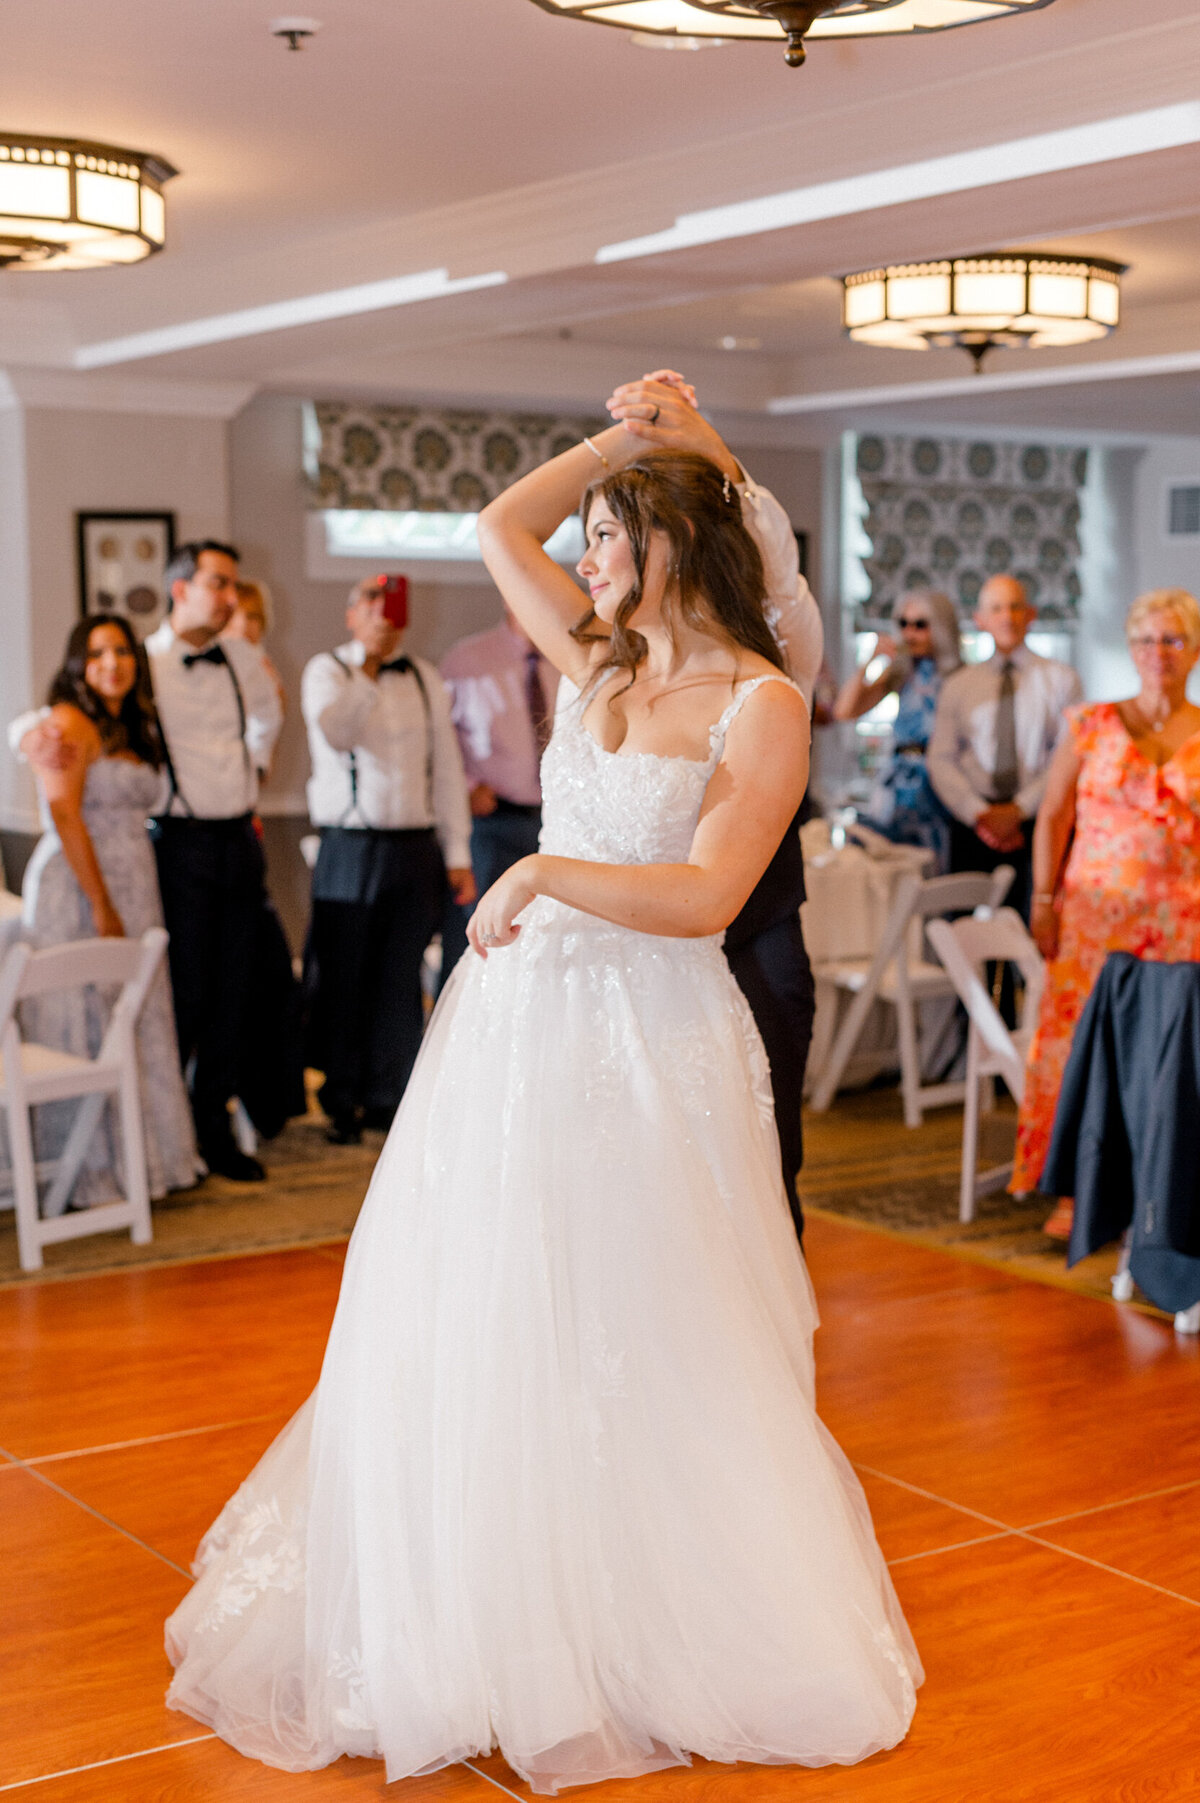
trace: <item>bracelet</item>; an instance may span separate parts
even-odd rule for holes
[[[606,456],[599,450],[590,437],[585,436],[581,442],[600,460],[606,470],[612,469]]]

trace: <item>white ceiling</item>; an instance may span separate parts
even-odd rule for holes
[[[695,53],[638,50],[622,34],[555,19],[525,0],[310,0],[325,27],[308,49],[292,55],[266,31],[276,0],[43,0],[5,20],[3,126],[156,149],[183,171],[169,189],[169,249],[145,265],[108,272],[0,276],[0,362],[15,383],[91,364],[105,373],[70,380],[211,383],[234,395],[254,389],[596,403],[612,381],[662,359],[687,364],[717,407],[773,415],[778,430],[804,434],[860,413],[1002,420],[1136,431],[1200,432],[1200,104],[1200,9],[1194,0],[1061,0],[1029,16],[917,40],[814,45],[805,69],[789,71],[775,47],[743,45]],[[835,273],[885,259],[1024,243],[1088,250],[1128,262],[1125,325],[1111,341],[1083,352],[996,356],[982,385],[962,396],[960,356],[874,351],[841,339]],[[443,268],[453,280],[505,273],[503,285],[279,329],[255,329],[184,349],[124,341],[210,318]],[[601,247],[665,231],[682,215],[858,177],[799,223],[596,263]],[[1044,164],[1014,161],[1013,142],[1148,113],[1172,126],[1184,129],[1135,155],[1136,127],[1108,127],[1087,162],[1048,143]],[[924,181],[919,165],[994,146],[967,186]],[[912,165],[913,195],[889,193],[878,173]],[[1024,387],[1031,369],[1076,372],[1067,386]],[[757,349],[720,350],[725,335],[761,341]]]

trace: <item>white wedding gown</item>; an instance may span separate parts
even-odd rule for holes
[[[512,947],[461,962],[438,1006],[353,1236],[319,1386],[220,1515],[198,1551],[197,1582],[166,1627],[176,1674],[168,1698],[247,1754],[292,1771],[320,1767],[344,1753],[383,1758],[392,1780],[498,1747],[538,1792],[685,1764],[689,1750],[712,1760],[813,1765],[856,1762],[904,1737],[922,1674],[853,1471],[814,1413],[811,1339],[816,1313],[781,1184],[765,1053],[716,938],[642,936],[539,897]],[[685,860],[728,722],[756,682],[744,684],[714,732],[708,761],[605,752],[567,709],[543,761],[545,852],[618,863]]]

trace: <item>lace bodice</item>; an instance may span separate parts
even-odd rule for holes
[[[682,862],[688,857],[707,785],[721,758],[728,728],[749,695],[764,682],[789,680],[772,674],[743,682],[719,720],[710,729],[709,758],[698,760],[646,752],[607,752],[583,725],[579,695],[561,707],[541,766],[544,819],[539,849],[548,854],[608,863]]]

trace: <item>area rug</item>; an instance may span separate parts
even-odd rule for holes
[[[994,1265],[1014,1275],[1108,1300],[1119,1253],[1115,1243],[1068,1270],[1065,1246],[1044,1236],[1040,1228],[1055,1204],[1038,1194],[1018,1201],[1004,1190],[979,1198],[973,1222],[958,1221],[962,1120],[959,1108],[931,1111],[917,1130],[904,1128],[899,1091],[887,1088],[839,1096],[827,1114],[805,1116],[806,1159],[800,1189],[806,1212],[846,1221],[971,1260]],[[1011,1163],[1015,1138],[1015,1109],[1006,1105],[980,1122],[979,1170]],[[1156,1316],[1160,1312],[1139,1296],[1135,1305]]]
[[[45,1247],[43,1271],[22,1273],[18,1262],[14,1216],[10,1210],[0,1215],[0,1285],[35,1283],[106,1272],[341,1241],[351,1232],[384,1140],[382,1133],[366,1134],[360,1147],[335,1147],[326,1143],[324,1119],[314,1113],[291,1123],[260,1151],[269,1176],[264,1184],[245,1185],[211,1177],[193,1189],[172,1194],[152,1205],[154,1239],[148,1246],[133,1246],[127,1232],[105,1233]]]

